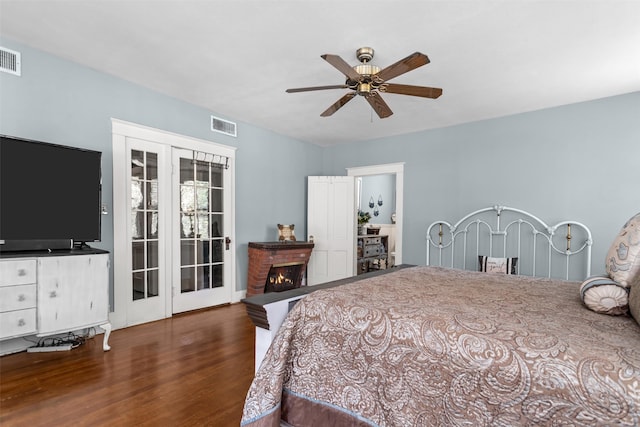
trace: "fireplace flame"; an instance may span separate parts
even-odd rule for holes
[[[279,292],[295,288],[300,286],[299,284],[301,273],[301,269],[304,268],[304,263],[288,263],[279,265],[275,264],[271,266],[265,282],[265,292]]]
[[[294,281],[281,273],[279,273],[275,276],[270,277],[270,283],[273,284],[279,284],[277,285],[284,284],[294,284]]]

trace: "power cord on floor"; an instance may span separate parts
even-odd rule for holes
[[[76,348],[85,343],[87,340],[92,338],[96,335],[95,328],[89,328],[86,334],[80,335],[70,332],[66,336],[52,337],[45,337],[41,338],[36,342],[34,347],[55,347],[60,346],[71,345],[71,349]]]

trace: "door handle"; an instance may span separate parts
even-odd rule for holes
[[[226,237],[225,238],[225,244],[226,250],[229,250],[231,241],[231,240],[228,236]]]

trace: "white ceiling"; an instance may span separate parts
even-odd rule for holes
[[[549,1],[511,0],[433,1],[247,0],[66,1],[0,1],[0,35],[206,108],[225,119],[250,123],[293,138],[325,146],[425,130],[616,95],[640,90],[640,1],[604,0]],[[437,100],[386,93],[382,96],[395,114],[380,120],[364,99],[357,97],[328,119],[318,115],[348,91],[344,89],[287,94],[286,88],[342,84],[345,80],[341,73],[319,57],[326,53],[339,55],[352,65],[356,65],[355,50],[365,45],[376,49],[373,63],[383,68],[418,50],[429,56],[431,63],[393,79],[393,83],[441,87],[445,93]]]

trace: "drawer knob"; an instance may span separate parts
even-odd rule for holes
[[[19,277],[26,276],[27,273],[25,269],[19,269],[18,272],[17,271]]]
[[[21,302],[26,300],[26,296],[24,294],[20,294],[18,297],[18,301]]]
[[[18,320],[18,326],[21,327],[26,325],[26,324],[25,320],[21,318],[21,319]]]
[[[58,296],[57,295],[56,291],[51,291],[50,294],[50,298],[54,298]]]

